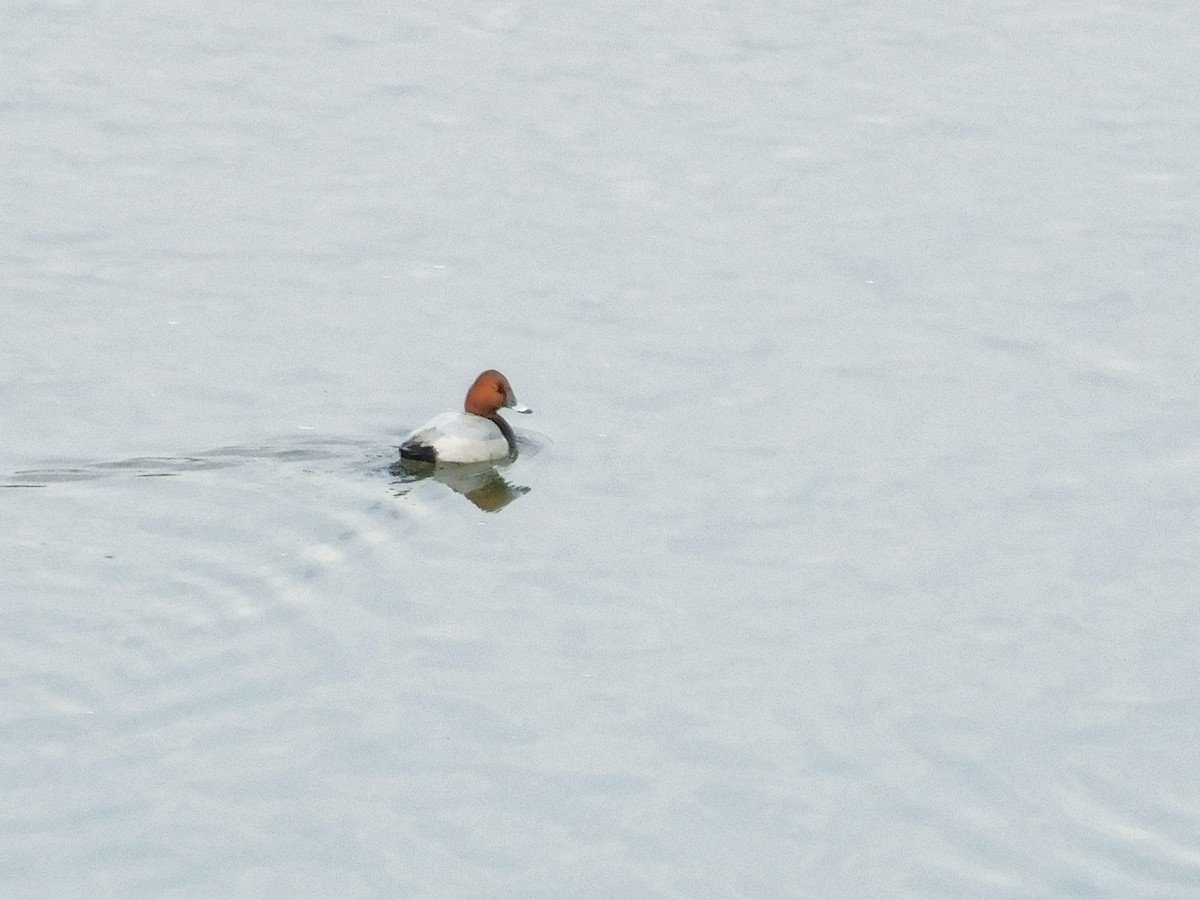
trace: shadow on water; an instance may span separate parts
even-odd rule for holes
[[[72,463],[40,468],[19,470],[7,476],[0,488],[41,488],[60,483],[94,480],[121,476],[142,478],[173,477],[187,473],[230,468],[258,461],[293,462],[307,462],[345,458],[349,450],[359,450],[373,446],[363,441],[329,440],[306,440],[304,444],[291,446],[267,445],[230,446],[187,455],[168,457],[146,456],[122,460]]]

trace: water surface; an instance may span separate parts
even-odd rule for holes
[[[1189,3],[889,4],[544,9],[519,2],[446,9],[373,3],[164,8],[33,1],[12,5],[0,41],[0,284],[0,527],[6,559],[0,585],[0,880],[5,896],[1191,897],[1199,881],[1197,546],[1200,351],[1195,338],[1199,15]],[[494,365],[533,408],[515,463],[453,481],[392,470],[405,431],[460,400],[474,374]]]

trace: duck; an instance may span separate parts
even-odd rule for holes
[[[467,392],[462,411],[451,411],[440,414],[410,433],[399,447],[401,459],[434,464],[491,462],[515,457],[517,453],[516,439],[512,428],[499,413],[500,408],[528,415],[532,409],[519,403],[506,376],[494,369],[487,369],[476,378]]]

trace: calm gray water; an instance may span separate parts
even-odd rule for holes
[[[1191,2],[604,4],[127,3],[9,2],[0,29],[0,536],[0,893],[7,897],[1194,898],[1200,891],[1200,348],[1195,289],[1200,277],[1200,8]],[[513,465],[454,482],[390,472],[404,431],[458,402],[475,373],[501,367],[535,415],[517,420],[524,452]]]

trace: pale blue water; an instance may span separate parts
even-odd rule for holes
[[[0,30],[0,485],[0,894],[15,897],[1196,897],[1200,882],[1199,645],[1200,365],[1196,324],[1200,13],[1187,3],[1052,3],[542,7],[518,3],[471,6],[15,3]],[[470,378],[489,365],[503,369],[535,415],[518,419],[524,453],[508,468],[415,481],[389,471],[405,430],[460,402]]]

